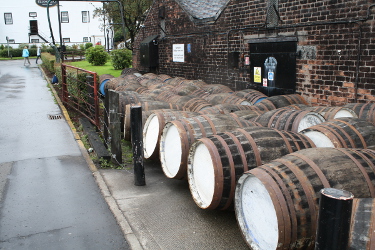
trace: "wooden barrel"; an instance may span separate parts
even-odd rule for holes
[[[301,95],[297,94],[292,94],[290,95],[280,95],[269,97],[259,102],[262,103],[272,103],[276,108],[280,108],[293,104],[303,104],[308,105],[308,104],[304,98]]]
[[[262,111],[256,110],[240,110],[232,113],[230,113],[230,115],[236,117],[247,120],[252,120],[256,118],[262,114],[266,112]],[[260,123],[259,126],[261,126]]]
[[[175,78],[171,78],[165,81],[168,84],[174,86],[174,87],[179,85],[183,83],[184,81],[188,81],[185,78],[181,77],[173,77]]]
[[[223,104],[225,103],[229,104],[246,105],[252,105],[250,102],[243,98],[241,98],[235,95],[232,94],[234,93],[221,93],[217,94],[212,94],[206,97],[204,99],[213,105]]]
[[[301,107],[300,106],[301,110],[316,112],[320,114],[327,120],[329,120],[344,117],[353,117],[357,118],[358,117],[356,113],[351,109],[343,107],[327,107],[319,106],[311,107],[305,106],[307,107]]]
[[[143,138],[144,154],[144,158],[148,159],[157,157],[159,154],[159,147],[160,137],[163,129],[166,123],[170,121],[182,119],[200,115],[196,112],[183,111],[177,110],[155,110],[148,118],[145,123],[143,130]]]
[[[122,119],[124,117],[125,113],[125,109],[126,105],[131,104],[136,104],[142,102],[155,101],[152,97],[145,95],[143,95],[133,91],[121,91],[123,92],[119,92],[119,103],[118,112],[122,115]]]
[[[138,77],[136,75],[132,74],[128,74],[126,75],[122,75],[118,76],[124,79],[131,80],[136,80],[136,82]]]
[[[142,85],[140,85],[137,81],[136,83],[127,84],[127,85],[119,86],[114,90],[116,91],[135,91],[142,87]]]
[[[159,101],[168,102],[174,97],[178,98],[178,95],[168,90],[164,90],[160,92],[161,93],[154,98]]]
[[[282,130],[297,132],[317,124],[324,122],[326,120],[319,113],[314,112],[299,110],[279,109],[275,109],[277,110],[272,110],[264,113],[253,120],[259,123],[263,126],[277,129]]]
[[[114,78],[114,76],[109,74],[103,74],[99,76],[99,81],[101,84],[104,80],[108,80]]]
[[[375,151],[366,149],[311,148],[292,153],[246,172],[238,181],[235,196],[235,211],[237,221],[246,242],[253,249],[314,249],[314,245],[317,226],[317,219],[319,207],[318,203],[321,189],[326,188],[334,188],[348,190],[357,198],[375,198],[375,167]]]
[[[156,77],[164,82],[168,81],[166,80],[173,78],[170,76],[165,74],[161,74]]]
[[[121,75],[127,75],[131,74],[140,73],[137,69],[133,68],[126,68],[121,71]]]
[[[215,105],[211,107],[207,107],[199,111],[200,113],[205,114],[217,114],[221,113],[223,114],[227,114],[238,111],[243,110],[253,110],[253,106],[243,105],[233,104],[223,103],[225,104],[221,104]]]
[[[124,123],[124,139],[130,141],[131,138],[130,129],[131,124],[130,113],[131,106],[135,106],[134,105],[143,107],[142,108],[142,112],[146,111],[150,111],[162,109],[175,109],[180,110],[180,107],[174,104],[164,102],[156,101],[146,101],[148,102],[143,102],[135,104],[130,104],[125,106]]]
[[[375,198],[354,198],[353,201],[352,210],[351,225],[349,237],[348,249],[354,249],[371,250],[375,249]]]
[[[315,147],[313,142],[308,138],[298,133],[283,131],[262,127],[249,127],[238,129],[232,132],[226,132],[204,138],[199,139],[193,143],[190,149],[188,159],[188,178],[190,190],[193,198],[197,205],[203,209],[225,209],[232,208],[237,180],[241,177],[243,173],[249,170],[290,153],[307,148]]]
[[[257,90],[251,89],[245,89],[243,90],[234,92],[234,96],[235,95],[239,97],[243,98],[249,101],[250,103],[255,104],[269,97],[267,96],[261,92]]]
[[[269,111],[274,110],[276,109],[275,105],[271,102],[265,102],[262,101],[258,102],[251,107],[255,107],[253,108],[256,109],[260,111]]]
[[[201,88],[207,85],[208,84],[201,80],[186,80],[188,81],[184,81],[183,84],[186,85],[190,85],[195,86]]]
[[[201,98],[197,97],[195,97],[188,100],[185,103],[181,102],[182,98],[178,103],[175,104],[182,105],[182,110],[194,112],[200,112],[202,109],[213,106],[205,100]]]
[[[324,147],[347,148],[366,148],[375,149],[375,126],[371,123],[359,118],[342,117],[342,118],[335,119],[321,123],[300,131],[303,134],[309,137],[315,143],[317,147]]]
[[[164,126],[160,141],[160,157],[161,165],[165,175],[169,178],[182,179],[186,177],[186,171],[189,148],[197,139],[240,127],[245,127],[254,125],[255,123],[234,118],[225,114],[216,114],[212,115],[203,115],[169,122]]]
[[[193,85],[188,85],[182,84],[177,86],[170,90],[174,93],[178,95],[184,96],[187,95],[192,95],[190,94],[197,90],[201,88],[198,87]]]
[[[374,124],[375,126],[375,103],[351,103],[343,106],[344,107],[352,109],[358,116],[359,118],[364,119]]]
[[[201,89],[197,89],[190,94],[190,95],[202,98],[205,98],[210,95],[208,92],[200,88]]]
[[[201,88],[210,94],[216,94],[230,92],[235,92],[227,86],[226,86],[222,84],[208,84],[202,87]]]
[[[124,86],[130,83],[129,80],[128,80],[118,77],[114,78],[109,79],[105,85],[105,89],[110,89],[114,90],[118,87],[120,86]]]

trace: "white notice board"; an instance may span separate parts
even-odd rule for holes
[[[184,62],[184,44],[173,44],[173,62]]]

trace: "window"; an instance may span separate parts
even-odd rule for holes
[[[91,40],[91,38],[89,37],[83,37],[83,42],[90,42]]]
[[[12,13],[4,13],[4,16],[5,24],[13,24]]]
[[[61,23],[69,23],[69,20],[68,11],[61,11]]]
[[[90,22],[89,17],[89,11],[82,11],[82,22],[85,23],[89,23]]]
[[[70,38],[63,38],[63,42],[65,43],[69,43],[70,42]]]
[[[37,12],[29,12],[29,17],[37,17]]]
[[[39,39],[31,39],[31,43],[39,43]]]

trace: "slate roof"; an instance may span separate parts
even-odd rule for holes
[[[209,21],[213,21],[217,19],[230,0],[175,0],[181,7],[184,11],[188,13],[195,21],[202,21],[204,22]]]

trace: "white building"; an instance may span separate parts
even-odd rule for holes
[[[47,45],[52,42],[51,34],[47,14],[47,7],[48,0],[0,0],[0,11],[2,18],[0,21],[0,44],[8,44],[15,48],[20,44],[34,44],[39,45],[43,43]],[[100,30],[103,28],[103,18],[93,17],[95,9],[102,6],[102,2],[76,1],[60,1],[60,6],[61,36],[63,44],[68,45],[79,44],[89,42],[96,44],[107,45],[105,41],[112,41],[113,31]],[[49,15],[54,37],[56,43],[60,45],[60,37],[58,15],[58,7],[56,2],[50,1]]]

